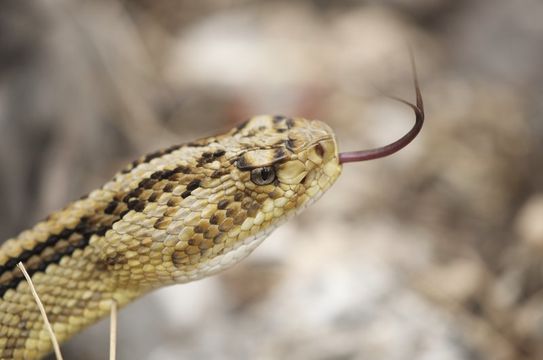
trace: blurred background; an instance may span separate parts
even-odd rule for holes
[[[427,123],[417,141],[395,156],[377,161],[346,166],[340,179],[318,203],[278,230],[244,262],[214,278],[160,290],[127,307],[119,316],[119,359],[362,359],[366,360],[543,359],[543,3],[539,0],[510,1],[504,0],[389,0],[383,1],[329,0],[272,1],[254,0],[64,0],[2,1],[0,10],[0,239],[7,239],[72,200],[105,183],[121,166],[146,152],[223,131],[251,115],[267,113],[323,119],[335,129],[342,150],[363,149],[388,143],[407,131],[413,122],[410,110],[380,96],[378,89],[414,100],[407,44],[414,48],[427,112]],[[106,359],[108,351],[108,323],[104,320],[62,346],[66,359]]]

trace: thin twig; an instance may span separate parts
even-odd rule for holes
[[[112,298],[111,304],[110,327],[110,355],[109,359],[111,360],[115,360],[116,358],[116,346],[117,324],[117,305],[116,301]]]
[[[46,328],[49,333],[50,338],[54,349],[55,355],[57,360],[63,360],[59,345],[53,330],[46,314],[45,309],[39,297],[31,279],[24,266],[22,262],[19,262],[17,265],[23,274],[26,279],[28,283],[33,296],[37,304],[39,309]]]

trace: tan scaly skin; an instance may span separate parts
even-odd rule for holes
[[[122,306],[148,292],[163,286],[196,280],[224,270],[247,256],[278,226],[319,198],[334,182],[341,172],[342,163],[367,160],[388,155],[407,145],[420,131],[424,116],[421,96],[415,79],[418,105],[407,104],[415,111],[417,121],[409,133],[397,141],[383,148],[339,154],[335,137],[331,129],[323,122],[277,116],[257,116],[224,134],[169,148],[140,158],[103,186],[6,242],[0,248],[0,359],[33,359],[42,357],[51,351],[51,342],[29,288],[16,264],[21,261],[29,272],[46,310],[57,338],[61,343],[108,314],[112,299]]]

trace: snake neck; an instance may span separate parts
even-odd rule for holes
[[[28,286],[16,264],[21,261],[31,276],[57,338],[61,342],[108,314],[113,299],[119,306],[123,306],[133,299],[150,290],[148,286],[132,286],[128,283],[123,283],[117,274],[108,270],[103,254],[105,234],[115,221],[115,215],[97,211],[100,203],[86,197],[76,202],[16,237],[9,240],[0,247],[0,258],[3,264],[0,269],[0,359],[33,359],[42,357],[51,350],[51,342],[37,306]],[[104,192],[104,201],[108,198]]]

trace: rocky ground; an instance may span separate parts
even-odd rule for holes
[[[210,279],[158,291],[122,310],[119,319],[119,359],[236,359],[507,360],[543,358],[543,63],[543,4],[539,1],[484,0],[477,2],[452,0],[322,1],[203,0],[198,2],[165,0],[88,1],[46,0],[0,3],[0,169],[0,238],[9,238],[58,207],[105,182],[120,166],[147,151],[215,133],[255,113],[279,113],[326,120],[336,131],[343,151],[383,144],[403,134],[412,122],[410,111],[380,96],[377,88],[413,100],[407,43],[414,48],[427,111],[427,123],[418,140],[396,156],[373,162],[346,166],[340,179],[322,199],[296,219],[277,230],[253,255],[231,270]],[[102,321],[63,346],[66,359],[102,359],[107,357],[108,324]]]

